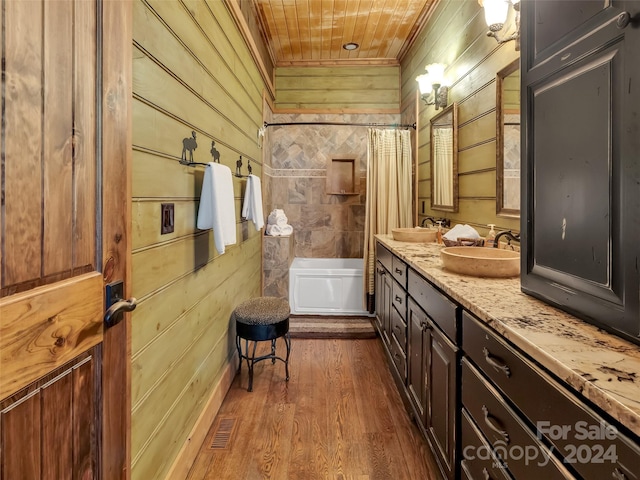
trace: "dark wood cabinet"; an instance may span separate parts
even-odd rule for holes
[[[427,431],[441,469],[449,479],[454,479],[456,470],[456,437],[455,433],[458,421],[457,409],[458,403],[457,393],[458,373],[458,348],[436,327],[431,323],[429,323],[425,354],[427,361]]]
[[[376,296],[375,300],[376,306],[376,325],[379,334],[388,348],[390,344],[391,301],[392,289],[392,280],[389,273],[384,267],[382,263],[378,261],[376,265]]]
[[[617,425],[607,420],[548,374],[465,311],[462,318],[462,345],[465,355],[462,372],[462,405],[491,443],[502,445],[508,438],[506,453],[515,452],[519,445],[536,447],[530,452],[551,457],[552,462],[531,461],[528,466],[503,457],[513,478],[581,478],[585,480],[612,478],[640,480],[640,446]],[[495,425],[501,425],[506,437],[496,432]]]
[[[456,469],[456,430],[458,422],[457,408],[458,402],[457,388],[458,372],[458,349],[440,330],[433,321],[413,299],[408,299],[408,361],[407,392],[416,418],[428,437],[443,473],[448,478],[454,478]]]
[[[376,247],[376,294],[375,298],[376,308],[376,316],[375,325],[382,339],[395,371],[399,384],[405,387],[407,374],[407,342],[406,307],[407,302],[406,285],[406,264],[392,254],[384,247],[378,243]]]
[[[443,476],[449,479],[455,479],[458,471],[457,458],[457,432],[459,420],[459,349],[456,343],[459,333],[459,307],[403,261],[378,243],[376,251],[377,256],[376,283],[376,325],[384,343],[396,381],[404,397],[405,404],[411,410],[418,425],[431,446]]]
[[[427,351],[427,347],[430,343],[430,327],[427,315],[412,299],[409,299],[408,306],[408,318],[407,322],[408,330],[408,360],[409,366],[407,382],[407,388],[412,406],[413,406],[417,419],[424,428],[426,428],[427,394],[427,373],[429,369]]]
[[[573,1],[522,1],[521,95],[522,111],[522,256],[521,282],[523,291],[630,340],[640,344],[640,276],[637,259],[640,255],[640,159],[640,64],[638,57],[640,50],[640,1],[597,2],[577,0]]]
[[[598,480],[606,478],[640,480],[640,440],[637,435],[590,402],[563,379],[541,366],[530,353],[526,353],[439,289],[435,280],[428,280],[410,263],[384,249],[384,263],[393,270],[386,269],[380,261],[376,287],[377,307],[388,310],[378,318],[391,318],[387,327],[382,320],[378,328],[386,328],[385,347],[391,369],[405,404],[429,443],[442,475],[445,479],[565,479]]]

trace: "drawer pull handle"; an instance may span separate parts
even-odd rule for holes
[[[625,12],[621,13],[617,18],[616,24],[618,29],[622,29],[626,28],[629,24],[633,22],[633,21],[629,12],[625,11]]]
[[[482,409],[484,414],[484,418],[485,422],[490,429],[502,436],[507,444],[509,443],[509,437],[508,433],[500,424],[498,420],[491,415],[487,407],[483,404]]]
[[[401,296],[400,298],[397,294],[395,297],[395,301],[401,304],[402,302]]]
[[[616,480],[626,480],[627,478],[625,474],[618,468],[617,467],[613,470],[612,474],[612,478]]]
[[[483,468],[482,472],[483,474],[484,480],[492,480],[491,477],[486,468]]]
[[[510,377],[511,374],[510,369],[505,363],[498,361],[496,357],[493,356],[489,350],[486,347],[482,349],[487,363],[488,363],[497,370],[502,370],[507,377]]]
[[[396,273],[402,275],[403,271],[402,273],[402,270],[396,267],[395,270]]]

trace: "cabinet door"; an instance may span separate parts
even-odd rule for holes
[[[391,334],[391,319],[392,297],[392,279],[389,273],[385,271],[385,275],[382,276],[382,312],[383,334],[383,338],[386,344],[390,346]]]
[[[384,305],[383,294],[383,278],[386,272],[380,261],[376,262],[375,287],[375,293],[376,291],[375,300],[376,315],[375,317],[376,323],[376,327],[380,335],[382,336],[384,327],[383,318]]]
[[[457,366],[458,350],[437,328],[431,327],[428,339],[427,353],[428,357],[427,420],[428,433],[440,464],[447,478],[453,478],[455,473],[455,451],[457,416],[457,383],[458,371]]]
[[[410,398],[422,426],[424,426],[426,417],[426,392],[427,380],[426,378],[427,366],[425,354],[425,345],[428,341],[430,334],[427,317],[424,312],[413,300],[409,299],[408,304],[408,353],[407,351],[409,366],[407,385]]]
[[[522,2],[522,116],[523,134],[522,231],[522,288],[528,293],[636,342],[640,342],[639,273],[636,262],[639,255],[640,169],[637,153],[640,149],[640,138],[637,119],[640,114],[640,63],[637,59],[640,46],[640,31],[635,20],[625,25],[625,10],[636,20],[640,9],[640,2],[577,2]]]

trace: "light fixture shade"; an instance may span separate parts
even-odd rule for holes
[[[444,76],[445,66],[444,64],[434,63],[435,64],[430,64],[425,67],[428,74],[431,85],[443,85],[444,81]]]
[[[432,90],[432,83],[430,79],[430,75],[425,73],[416,77],[416,80],[419,84],[419,88],[421,96],[422,95],[428,95]]]
[[[492,32],[502,29],[507,17],[509,4],[509,0],[484,0],[483,5],[486,22]]]

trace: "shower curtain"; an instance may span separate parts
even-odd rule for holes
[[[453,128],[432,128],[432,140],[434,143],[433,151],[435,152],[433,160],[433,177],[432,181],[437,182],[433,187],[434,197],[433,201],[435,205],[453,205],[453,171],[452,167],[453,149]]]
[[[386,129],[369,129],[367,164],[367,178],[364,241],[364,272],[363,276],[365,297],[364,302],[365,309],[370,312],[374,311],[373,298],[375,286],[375,234],[390,233],[392,228],[403,227],[412,227],[412,169],[411,138],[409,130]]]

